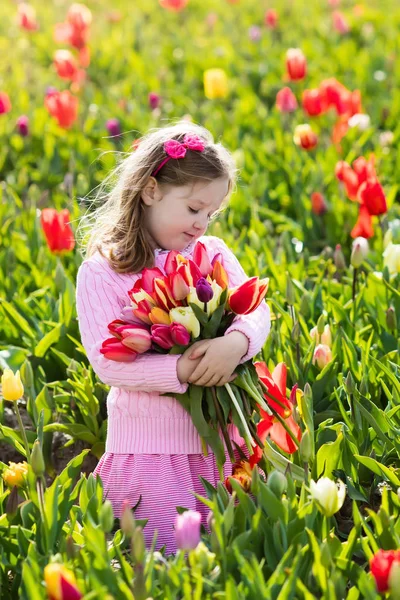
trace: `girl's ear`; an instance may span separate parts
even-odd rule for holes
[[[150,176],[147,182],[141,193],[141,197],[145,205],[152,206],[156,201],[160,199],[160,193],[158,185],[156,179]]]

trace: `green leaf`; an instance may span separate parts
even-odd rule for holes
[[[63,326],[61,323],[57,325],[40,340],[36,347],[34,351],[34,355],[38,357],[43,357],[49,348],[53,345],[58,342],[61,332]]]
[[[381,463],[370,457],[358,455],[355,455],[354,458],[369,469],[376,474],[385,478],[393,485],[397,488],[400,486],[400,480],[391,469],[387,467]]]

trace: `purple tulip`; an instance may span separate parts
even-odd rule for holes
[[[251,41],[256,42],[260,40],[261,36],[261,31],[260,27],[256,26],[252,26],[251,28],[250,26],[248,33],[249,33],[249,37]]]
[[[183,550],[191,550],[196,548],[200,541],[200,536],[201,514],[197,511],[188,510],[176,517],[175,524],[175,535],[177,548]]]
[[[121,133],[121,129],[119,120],[115,118],[113,118],[106,121],[106,127],[111,137],[112,136],[119,136]]]
[[[170,333],[173,343],[180,345],[185,346],[189,343],[191,338],[190,334],[184,326],[180,323],[173,322],[170,326]]]
[[[16,126],[17,130],[20,135],[24,137],[28,136],[29,132],[29,120],[28,116],[24,115],[22,115],[17,119]]]
[[[151,327],[151,337],[153,342],[157,344],[162,348],[169,350],[174,346],[174,342],[171,335],[170,326],[165,324],[153,324]]]
[[[206,303],[211,300],[213,296],[213,292],[212,288],[210,284],[204,277],[200,277],[196,284],[196,291],[198,299],[202,302]]]
[[[149,106],[152,110],[156,109],[159,106],[160,102],[160,97],[157,93],[153,92],[150,92],[148,96],[148,100]]]

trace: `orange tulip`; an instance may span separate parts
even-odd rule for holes
[[[211,277],[222,289],[226,289],[229,285],[229,281],[228,276],[224,268],[220,262],[219,261],[215,261]]]
[[[78,112],[78,99],[67,90],[60,92],[55,92],[46,96],[45,105],[50,114],[57,119],[59,125],[64,128],[69,128],[76,120]]]
[[[269,279],[267,278],[261,280],[257,277],[252,277],[240,285],[230,290],[228,296],[228,304],[231,310],[236,314],[248,314],[254,311],[260,304],[267,292],[268,288]]]
[[[355,225],[350,234],[352,238],[362,237],[367,238],[373,237],[374,233],[372,222],[372,218],[366,206],[361,205],[359,209],[359,214],[358,219]]]
[[[153,324],[162,324],[169,325],[171,322],[171,320],[168,312],[159,307],[154,307],[150,312],[148,316],[149,316],[150,322]]]
[[[58,253],[71,251],[74,248],[75,244],[74,234],[70,225],[70,215],[68,210],[64,209],[59,212],[55,209],[51,208],[46,208],[41,211],[41,223],[43,231],[45,235],[48,246],[51,252],[56,254]]]
[[[326,212],[328,207],[327,206],[324,196],[319,192],[314,192],[311,194],[311,198],[312,212],[317,215],[321,215],[325,213]]]

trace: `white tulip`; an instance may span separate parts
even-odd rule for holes
[[[311,498],[315,501],[319,509],[325,516],[329,517],[335,514],[343,505],[346,494],[346,485],[341,481],[339,482],[339,486],[332,480],[327,477],[322,477],[316,482],[311,479],[310,486]]]

